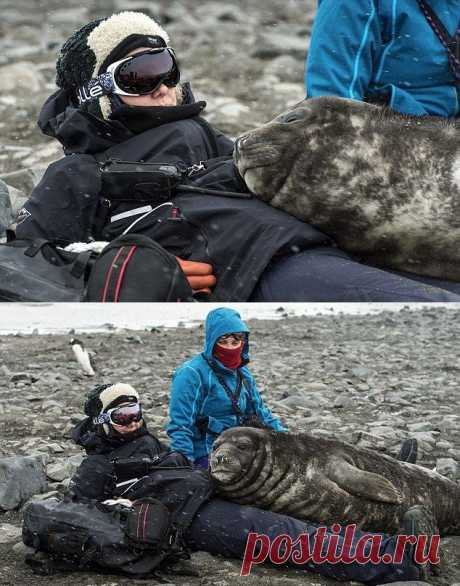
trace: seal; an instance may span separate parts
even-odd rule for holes
[[[226,429],[216,440],[210,460],[210,471],[220,495],[237,503],[257,506],[311,521],[329,525],[334,523],[355,524],[367,531],[397,532],[405,512],[414,505],[425,505],[434,515],[441,535],[460,534],[460,485],[430,470],[418,465],[399,461],[384,454],[336,440],[315,437],[308,433],[296,434],[246,427]]]
[[[460,121],[429,117],[409,117],[372,104],[335,97],[319,97],[304,101],[263,126],[238,138],[234,154],[235,162],[248,187],[258,198],[315,226],[333,238],[340,247],[368,264],[460,282]]]

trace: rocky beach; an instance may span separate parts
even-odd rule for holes
[[[205,115],[208,120],[230,136],[235,136],[269,120],[304,97],[303,76],[305,58],[316,5],[315,0],[290,0],[280,3],[273,0],[231,0],[225,3],[214,1],[173,0],[169,2],[133,0],[88,0],[77,3],[67,0],[0,0],[1,15],[0,32],[0,176],[10,188],[11,208],[0,188],[0,221],[11,220],[42,175],[47,165],[63,155],[60,143],[41,134],[36,124],[38,114],[46,98],[55,91],[55,64],[60,46],[73,31],[92,19],[109,15],[119,10],[140,10],[156,18],[167,28],[180,60],[183,78],[191,81],[196,98],[206,100],[208,105]]]
[[[419,463],[457,481],[460,477],[460,385],[459,308],[452,307],[367,315],[336,314],[306,317],[288,317],[281,311],[279,320],[251,320],[251,367],[265,400],[292,432],[308,431],[317,436],[333,437],[395,456],[403,439],[414,436],[419,442]],[[32,456],[38,467],[46,466],[46,482],[32,498],[43,498],[62,493],[82,457],[81,451],[72,444],[69,433],[82,416],[83,395],[96,382],[122,381],[132,383],[141,393],[150,430],[164,439],[170,380],[176,366],[202,349],[203,327],[179,328],[150,327],[142,331],[116,330],[99,333],[70,332],[65,335],[0,335],[0,463],[10,456]],[[21,508],[27,493],[20,497],[19,487],[14,502],[0,498],[0,508],[8,508],[0,516],[0,584],[107,585],[146,583],[132,579],[86,572],[43,577],[35,576],[24,563],[24,550],[20,537]],[[248,578],[240,578],[240,561],[214,558],[206,553],[196,553],[192,558],[200,577],[170,576],[170,582],[179,586],[222,586],[262,584],[279,586],[332,585],[337,583],[309,573],[258,566]],[[447,561],[441,575],[429,581],[435,585],[460,584],[460,537],[446,537],[441,542]],[[96,373],[95,377],[86,376],[76,361],[69,342],[72,337],[78,337],[89,350]]]

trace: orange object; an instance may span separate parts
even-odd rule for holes
[[[198,291],[207,293],[211,293],[211,288],[216,285],[216,278],[213,273],[213,268],[211,264],[203,262],[184,260],[176,256],[177,261],[185,275],[193,291],[198,292]]]

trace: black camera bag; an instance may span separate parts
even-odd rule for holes
[[[0,245],[0,301],[59,302],[75,302],[83,299],[90,256],[90,252],[74,253],[64,251],[51,242],[43,239],[34,240],[16,240]]]
[[[85,300],[92,302],[142,302],[191,301],[193,297],[193,292],[175,257],[150,238],[140,234],[127,234],[119,237],[112,241],[102,252],[95,262],[89,278]]]
[[[99,503],[89,502],[74,502],[53,498],[42,501],[32,502],[25,508],[22,533],[23,542],[42,555],[33,554],[26,557],[26,561],[37,574],[51,574],[57,571],[83,569],[90,567],[108,568],[129,574],[145,575],[167,562],[172,562],[185,556],[185,552],[176,542],[174,529],[170,512],[161,502],[153,498],[145,498],[138,501],[130,508],[119,505],[109,508]]]

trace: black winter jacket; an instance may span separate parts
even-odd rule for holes
[[[164,498],[183,499],[184,481],[190,476],[200,476],[197,471],[193,471],[191,465],[183,455],[177,452],[172,452],[149,432],[146,425],[127,437],[112,431],[108,437],[99,425],[94,427],[89,417],[75,427],[72,434],[73,441],[84,448],[87,455],[72,478],[69,488],[69,495],[76,500],[103,500],[120,496],[133,499],[151,495],[160,496],[164,494]],[[201,482],[210,490],[211,483],[206,473]],[[181,488],[168,496],[168,490],[177,484]],[[135,478],[140,479],[131,489],[129,481]]]
[[[187,167],[221,157],[211,169],[197,175],[193,185],[236,192],[248,191],[235,169],[232,158],[233,142],[214,129],[199,115],[205,106],[204,102],[195,102],[189,90],[185,105],[145,111],[144,131],[133,131],[128,115],[137,109],[121,108],[117,119],[105,121],[73,107],[62,89],[48,99],[40,115],[39,124],[45,133],[55,137],[63,144],[66,156],[49,166],[42,180],[34,190],[20,217],[17,228],[17,238],[44,238],[66,242],[87,241],[93,238],[111,240],[122,233],[139,215],[132,212],[146,205],[135,201],[115,202],[100,234],[94,232],[103,197],[110,198],[110,194],[103,193],[100,168],[102,160],[112,159],[161,163],[180,163]],[[263,272],[273,258],[331,242],[328,238],[312,227],[254,198],[242,199],[204,194],[192,194],[178,191],[168,203],[161,206],[136,224],[131,231],[145,234],[155,240],[168,251],[182,258],[212,263],[217,280],[212,301],[247,301]],[[154,194],[151,203],[155,207]]]
[[[100,501],[115,498],[126,498],[133,501],[145,497],[153,497],[161,501],[168,509],[173,516],[173,522],[181,532],[191,525],[195,515],[202,505],[213,496],[213,484],[208,474],[204,470],[193,469],[184,456],[176,452],[168,452],[165,446],[149,433],[145,424],[142,428],[126,437],[112,432],[108,437],[99,426],[94,427],[89,418],[79,424],[74,430],[72,436],[75,442],[85,448],[88,455],[79,467],[71,480],[66,498],[79,502]]]

